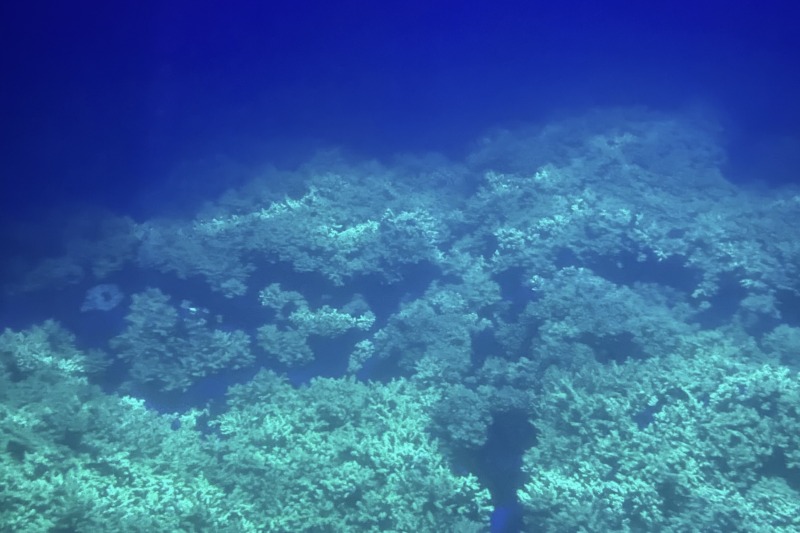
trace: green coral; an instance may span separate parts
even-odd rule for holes
[[[533,425],[538,429],[538,444],[525,455],[525,468],[529,478],[518,493],[531,527],[544,527],[549,531],[731,530],[760,531],[793,531],[800,527],[800,496],[782,480],[765,478],[763,472],[771,464],[779,463],[794,472],[800,465],[800,412],[800,384],[786,368],[758,365],[736,356],[736,349],[708,342],[709,337],[695,341],[700,345],[693,357],[669,357],[645,362],[632,361],[620,366],[592,365],[573,375],[551,369],[542,394],[535,401]],[[772,512],[766,512],[763,503],[771,490]]]
[[[359,383],[353,380],[318,379],[300,390],[264,370],[248,383],[231,388],[227,409],[213,418],[207,410],[190,410],[182,414],[157,414],[136,397],[107,395],[67,369],[40,365],[20,379],[0,372],[0,513],[0,522],[15,531],[218,531],[222,532],[275,531],[453,531],[488,521],[489,495],[473,476],[455,474],[427,429],[431,421],[429,410],[440,394],[403,380],[384,385]],[[1,350],[0,369],[14,362],[12,350]],[[49,353],[55,359],[63,359],[75,349],[67,346],[64,354]],[[200,431],[207,423],[214,431]],[[53,381],[54,368],[61,378]]]
[[[51,323],[14,335],[4,334],[0,364],[0,458],[0,523],[5,531],[130,531],[134,532],[203,530],[237,532],[259,530],[247,519],[248,511],[240,503],[229,498],[221,488],[210,483],[204,473],[213,461],[212,438],[203,439],[196,426],[201,412],[189,412],[182,415],[160,415],[146,408],[142,400],[105,394],[73,367],[50,363],[54,361],[80,361],[86,359]],[[19,354],[28,349],[12,349],[15,339],[25,347],[33,337],[43,341],[36,350],[36,365],[29,365],[21,375],[4,372],[18,364]]]
[[[490,321],[482,317],[474,310],[476,306],[469,300],[470,292],[457,285],[439,286],[435,283],[422,297],[406,304],[390,318],[386,326],[375,333],[371,339],[376,357],[384,359],[401,354],[400,364],[409,370],[425,358],[435,358],[443,364],[443,372],[450,377],[445,379],[456,379],[468,369],[471,363],[471,347],[473,334],[482,331],[491,325]]]
[[[236,248],[238,241],[227,236],[211,232],[207,229],[176,222],[159,221],[142,223],[138,229],[140,241],[137,258],[139,267],[173,273],[183,280],[196,276],[204,277],[212,289],[220,292],[227,297],[241,296],[246,293],[247,287],[246,283],[255,268]]]
[[[57,376],[64,374],[79,376],[100,370],[105,366],[102,353],[96,352],[83,353],[75,347],[75,336],[65,329],[55,320],[48,320],[40,325],[34,326],[28,330],[16,332],[7,328],[0,336],[0,352],[5,354],[12,369],[23,374],[38,371],[47,371]]]
[[[172,305],[168,296],[159,290],[151,288],[133,296],[129,312],[126,317],[128,325],[123,333],[111,339],[110,343],[116,355],[128,363],[132,380],[141,383],[153,383],[165,390],[185,390],[197,379],[225,369],[246,367],[254,361],[249,336],[240,330],[226,331],[213,327],[208,321],[206,312],[185,302],[179,307]]]
[[[431,423],[427,408],[437,399],[437,393],[420,389],[405,381],[397,381],[384,385],[359,383],[353,380],[316,379],[307,387],[295,389],[271,373],[262,372],[250,383],[232,388],[229,400],[231,409],[215,421],[225,438],[224,443],[229,459],[225,478],[239,480],[234,492],[243,495],[257,495],[263,514],[259,521],[273,531],[450,531],[456,522],[464,519],[485,522],[489,511],[489,496],[472,475],[454,475],[426,428]]]
[[[14,260],[21,279],[10,291],[47,289],[110,275],[135,260],[139,268],[199,279],[228,298],[252,294],[251,276],[269,279],[275,264],[335,287],[335,295],[369,286],[388,312],[378,321],[359,295],[346,305],[333,305],[323,294],[289,291],[274,283],[260,292],[265,318],[257,342],[286,367],[306,363],[333,346],[351,352],[347,370],[351,376],[372,360],[407,377],[384,385],[327,379],[296,390],[268,372],[231,391],[229,407],[159,416],[135,398],[101,393],[87,384],[103,358],[77,350],[73,337],[53,322],[0,334],[0,485],[0,520],[18,530],[159,530],[472,531],[486,519],[486,494],[469,475],[454,475],[445,457],[481,447],[493,414],[528,411],[538,442],[525,456],[525,485],[518,490],[529,529],[556,531],[791,531],[799,529],[797,368],[800,331],[790,319],[798,289],[800,245],[790,229],[800,215],[800,197],[794,189],[742,190],[720,173],[720,149],[713,128],[698,118],[613,109],[523,132],[500,131],[483,139],[464,166],[432,157],[387,168],[373,161],[351,166],[324,156],[294,172],[267,171],[264,178],[225,193],[190,219],[130,220],[84,220],[66,235],[64,256],[35,264]],[[115,354],[129,365],[132,379],[176,392],[217,371],[253,364],[247,334],[225,330],[204,310],[151,289],[134,296],[126,330],[110,342]],[[728,323],[716,330],[701,329],[718,318]],[[414,284],[398,283],[411,273]]]
[[[285,291],[277,284],[271,284],[260,292],[261,303],[275,312],[276,323],[266,324],[258,328],[257,339],[259,346],[286,365],[306,364],[313,360],[315,354],[308,342],[311,336],[331,338],[341,335],[351,330],[369,331],[375,322],[375,317],[361,297],[355,296],[341,311],[326,305],[312,311],[302,295],[295,291]]]

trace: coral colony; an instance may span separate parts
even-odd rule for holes
[[[526,131],[497,131],[462,161],[408,156],[390,165],[344,163],[329,153],[292,172],[253,171],[253,179],[187,216],[144,220],[108,217],[69,254],[48,259],[7,289],[17,295],[89,289],[77,317],[57,317],[0,334],[0,522],[7,531],[412,532],[482,532],[517,508],[527,531],[749,531],[790,532],[800,531],[800,288],[799,191],[740,188],[725,179],[715,124],[638,110],[608,110]],[[118,316],[101,345],[90,346],[69,323]],[[227,391],[212,402],[174,408],[166,400],[208,393],[215,386]],[[516,438],[491,439],[491,427],[517,429]],[[110,365],[123,374],[113,388],[102,380]]]

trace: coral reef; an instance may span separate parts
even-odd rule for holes
[[[461,163],[438,156],[404,156],[392,164],[347,162],[337,153],[324,153],[293,172],[253,169],[253,181],[227,191],[191,215],[135,221],[108,215],[67,225],[63,256],[44,259],[7,287],[7,294],[47,303],[42,320],[0,333],[0,524],[17,531],[486,531],[493,506],[518,505],[528,531],[797,531],[800,527],[800,384],[800,244],[793,229],[800,218],[800,191],[792,188],[745,189],[725,180],[719,128],[711,120],[620,108],[518,130],[499,130],[487,135]],[[492,427],[510,414],[528,436],[496,479]],[[111,283],[130,295],[126,313],[78,313],[86,289]]]

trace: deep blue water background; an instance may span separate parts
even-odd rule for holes
[[[730,152],[727,174],[732,180],[784,184],[800,176],[800,30],[800,9],[789,2],[624,2],[568,1],[448,2],[434,0],[423,2],[115,2],[18,2],[0,7],[1,111],[0,180],[0,247],[9,252],[46,256],[55,245],[43,233],[28,241],[9,229],[22,221],[49,220],[50,213],[83,205],[106,207],[141,219],[155,213],[179,212],[214,196],[248,176],[227,175],[223,181],[190,170],[217,158],[246,164],[269,161],[288,168],[304,160],[319,146],[342,146],[358,156],[385,158],[397,152],[439,151],[457,158],[489,127],[545,121],[552,117],[608,105],[640,105],[666,110],[698,106],[714,111],[727,129]],[[473,458],[475,471],[501,479],[519,469],[517,459],[531,435],[507,436],[525,429],[512,417],[494,422],[495,451]],[[187,397],[159,399],[169,404],[199,404],[224,390],[219,381],[200,384]],[[493,531],[515,531],[513,509],[495,514]],[[171,290],[203,299],[211,294],[171,281]],[[109,332],[122,326],[121,313],[107,316]],[[4,322],[10,321],[10,305],[1,306]],[[142,279],[138,285],[169,283]],[[81,323],[66,324],[81,334]]]
[[[490,126],[533,121],[594,106],[641,104],[664,110],[695,104],[715,109],[727,125],[734,149],[733,172],[765,165],[771,172],[760,179],[790,180],[789,164],[797,170],[799,155],[774,153],[774,138],[797,135],[800,87],[798,9],[792,2],[711,1],[646,2],[540,1],[474,2],[344,2],[114,2],[5,2],[0,11],[2,137],[3,216],[18,216],[75,199],[140,213],[165,209],[157,202],[188,202],[186,192],[205,198],[229,185],[206,179],[168,179],[179,163],[209,154],[292,165],[321,145],[337,144],[369,157],[408,151],[435,150],[457,155]]]

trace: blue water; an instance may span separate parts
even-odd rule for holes
[[[0,7],[0,208],[0,399],[0,525],[7,531],[800,531],[800,386],[800,244],[800,130],[800,9],[787,2],[358,2],[332,2],[17,3]],[[82,311],[88,292],[109,283],[123,295],[121,304]]]

